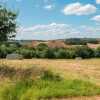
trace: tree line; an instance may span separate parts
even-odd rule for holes
[[[57,59],[74,59],[80,57],[83,59],[89,58],[93,58],[95,57],[100,58],[100,48],[94,49],[92,49],[86,46],[79,46],[71,48],[51,48],[49,47],[45,44],[42,43],[40,44],[36,47],[35,48],[31,48],[23,47],[17,44],[1,44],[0,47],[0,58],[6,58],[7,54],[13,54],[11,53],[17,54],[15,53],[22,55],[23,57],[23,58],[27,59],[38,58],[42,58]]]
[[[87,45],[87,43],[91,43],[96,44],[100,43],[100,39],[94,38],[71,38],[69,39],[65,39],[65,41],[63,41],[67,44],[72,45]]]

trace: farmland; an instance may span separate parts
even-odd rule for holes
[[[32,67],[33,65],[43,67],[47,69],[49,69],[57,73],[60,73],[63,77],[68,78],[84,78],[91,81],[96,82],[98,85],[100,82],[100,59],[93,59],[77,60],[62,60],[60,59],[56,60],[40,59],[31,59],[33,60],[29,59],[30,60],[26,59],[28,60],[0,60],[0,63],[4,65],[11,65],[9,66],[14,67],[19,68],[17,67],[23,68]]]
[[[61,98],[60,99],[58,98],[57,100],[68,100],[66,99],[67,97],[68,99],[69,100],[99,100],[99,96],[95,96],[99,94],[100,78],[100,59],[94,59],[76,60],[68,60],[60,59],[56,60],[42,59],[36,59],[18,60],[7,60],[3,59],[1,60],[0,61],[0,65],[4,65],[11,66],[8,68],[19,69],[26,69],[30,68],[31,70],[32,66],[34,66],[43,69],[49,70],[53,72],[55,74],[60,75],[64,80],[68,80],[67,81],[61,82],[49,81],[44,82],[40,80],[37,81],[39,82],[38,84],[36,83],[38,87],[43,86],[41,91],[42,91],[42,93],[41,95],[39,94],[38,93],[41,93],[40,90],[39,91],[37,87],[31,87],[37,89],[35,90],[30,89],[32,90],[27,89],[30,87],[22,87],[25,85],[20,86],[21,89],[26,88],[28,91],[21,100],[27,100],[25,99],[29,96],[31,96],[35,97],[37,95],[39,95],[45,97],[50,97],[54,96],[55,99],[53,100],[55,100],[57,99],[55,97],[60,97]],[[68,90],[65,91],[65,87],[67,88],[70,86],[68,84],[72,84],[74,85],[70,85],[73,87],[73,92],[68,92]],[[6,85],[7,81],[5,80],[4,80],[2,85],[2,81],[1,83],[1,87],[2,86],[4,86],[4,82]],[[60,94],[54,89],[58,88],[59,85]],[[34,95],[32,93],[37,90],[37,94]],[[47,83],[47,90],[44,88],[43,87],[46,86]],[[54,86],[56,88],[50,89],[50,87],[52,87]],[[39,100],[37,99],[28,99],[31,100]],[[92,96],[93,94],[93,97],[87,97],[88,96]],[[82,89],[86,88],[86,91]],[[55,91],[56,91],[56,93],[52,92]],[[12,99],[7,99],[10,100],[14,100]],[[13,87],[11,90],[13,91]],[[14,96],[16,93],[12,95]],[[82,96],[86,96],[86,97],[82,97]],[[42,100],[46,100],[48,99],[44,99]],[[75,88],[76,86],[77,88],[77,89]],[[20,85],[15,85],[18,86]],[[91,91],[93,90],[94,92]],[[46,93],[44,92],[47,91]],[[1,99],[4,100],[6,99]],[[31,83],[30,81],[29,83]],[[23,84],[22,82],[21,84]],[[67,84],[68,86],[66,86]],[[78,88],[78,92],[77,90]],[[19,92],[21,92],[20,90]],[[16,100],[18,100],[17,98]],[[21,74],[21,71],[20,72]],[[14,91],[15,93],[15,90]],[[76,97],[77,96],[79,97]]]

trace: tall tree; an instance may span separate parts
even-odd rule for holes
[[[15,37],[16,27],[16,20],[17,14],[14,12],[0,5],[0,42],[7,41],[9,39],[13,37]]]

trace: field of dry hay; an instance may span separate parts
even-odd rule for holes
[[[53,72],[60,73],[60,76],[61,74],[64,78],[69,79],[69,78],[72,79],[83,79],[91,81],[97,84],[100,84],[100,59],[94,59],[78,60],[67,60],[69,59],[64,60],[60,59],[56,60],[40,59],[34,59],[28,60],[30,59],[22,60],[4,60],[6,59],[2,60],[4,59],[0,60],[0,66],[1,64],[6,65],[17,68],[28,68],[33,66],[33,65],[42,67],[52,70]]]

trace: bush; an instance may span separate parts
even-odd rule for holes
[[[98,57],[99,59],[100,55],[100,47],[96,49],[95,52],[95,57]]]
[[[4,45],[1,45],[0,48],[0,58],[5,58],[8,52],[8,48]]]
[[[19,47],[15,44],[12,44],[4,43],[0,45],[0,58],[6,58],[7,54],[15,53],[18,48]]]
[[[0,77],[5,78],[17,80],[21,80],[19,79],[23,80],[30,79],[30,78],[35,79],[37,79],[41,77],[41,75],[44,75],[45,71],[44,69],[34,66],[30,68],[23,69],[21,68],[17,68],[17,69],[13,67],[5,66],[7,65],[4,65],[0,66]]]
[[[52,48],[48,48],[46,52],[46,58],[51,58],[49,59],[53,58],[51,59],[56,58],[55,55],[54,51],[55,52],[56,51]]]
[[[89,58],[95,57],[94,56],[94,51],[86,46],[81,46],[83,47],[76,47],[75,49],[76,55],[76,57]]]
[[[75,58],[75,52],[71,49],[67,49],[62,48],[58,49],[55,53],[55,58],[57,58],[66,59],[64,58],[70,59]]]
[[[16,51],[18,53],[22,55],[24,55],[22,56],[26,59],[33,59],[31,58],[35,57],[35,51],[32,49],[20,48],[20,49]]]
[[[100,48],[96,49],[92,49],[86,46],[79,46],[72,48],[50,48],[45,44],[42,43],[40,44],[35,48],[31,48],[19,47],[18,49],[18,46],[13,44],[12,45],[6,44],[4,44],[0,45],[0,58],[6,58],[7,54],[18,53],[16,54],[20,54],[24,57],[23,58],[27,59],[38,58],[43,58],[58,59],[73,59],[77,57],[80,57],[85,59],[86,58],[100,57]]]
[[[47,54],[47,50],[46,49],[42,50],[40,50],[36,49],[35,54],[36,52],[36,57],[39,58],[47,58],[45,57],[49,54]]]
[[[41,79],[44,80],[48,80],[55,81],[53,80],[57,81],[61,81],[62,79],[58,74],[54,74],[54,73],[48,70],[46,70],[46,72],[45,70],[41,76]]]
[[[44,43],[40,43],[36,48],[36,50],[40,50],[41,51],[45,49],[48,49],[48,46]]]

